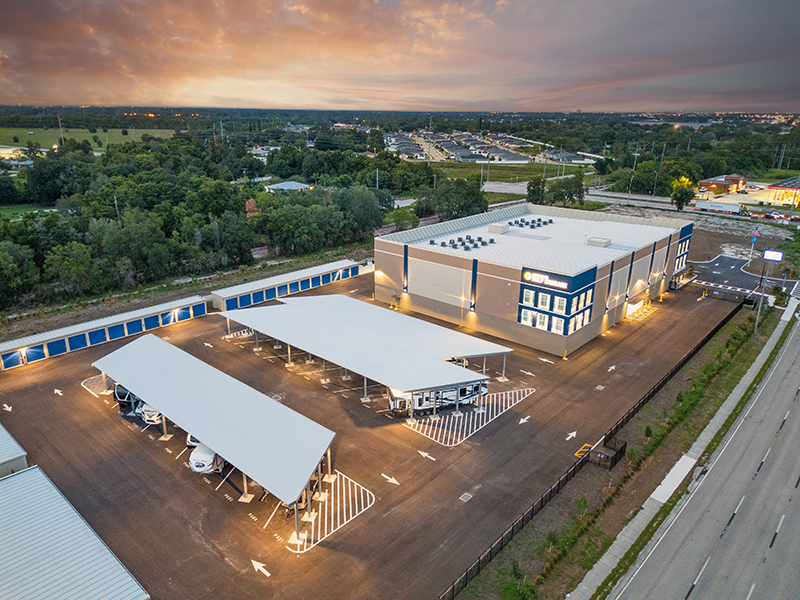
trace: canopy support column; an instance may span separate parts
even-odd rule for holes
[[[440,418],[437,414],[437,407],[440,394],[437,390],[434,394],[433,411],[432,420],[437,420]]]
[[[293,505],[294,506],[295,520],[296,531],[295,532],[295,540],[294,540],[297,544],[299,549],[300,544],[299,521],[299,515],[298,511],[299,509],[297,500]],[[290,544],[292,541],[290,539]]]
[[[159,439],[159,441],[167,441],[171,439],[173,435],[167,433],[167,422],[166,418],[162,413],[161,417],[162,423],[162,435]]]
[[[247,475],[242,471],[243,481],[243,493],[239,499],[239,502],[249,503],[253,499],[254,495],[248,493],[248,488]]]
[[[506,372],[506,367],[507,355],[503,355],[503,367],[502,376],[497,381],[504,382],[508,381],[505,374]]]
[[[107,377],[105,373],[103,372],[102,371],[102,375],[103,387],[104,391],[108,389],[107,381]]]
[[[287,344],[288,350],[288,361],[286,364],[287,368],[288,367],[294,366],[293,365],[291,357],[291,345]]]
[[[477,385],[479,385],[479,405],[477,409],[476,408],[474,412],[478,413],[482,413],[486,410],[483,405],[483,399],[484,395],[482,392],[483,382]]]
[[[330,447],[329,447],[326,454],[327,456],[327,474],[323,477],[323,481],[329,483],[333,483],[337,476],[332,474],[332,455]]]
[[[230,330],[230,319],[226,317],[227,329],[227,335],[230,335],[231,331]]]
[[[370,402],[370,398],[369,398],[367,390],[367,378],[368,377],[364,376],[363,381],[363,386],[364,390],[362,399],[360,400],[364,403]]]
[[[345,368],[344,371],[344,375],[342,375],[342,379],[343,381],[347,381],[351,380],[351,377],[348,372],[347,368]]]
[[[453,416],[456,418],[459,418],[463,416],[463,413],[460,412],[460,388],[456,388],[456,411]]]
[[[258,331],[254,331],[255,335],[255,346],[254,351],[260,351],[261,349],[259,343],[259,338]]]
[[[485,374],[486,372],[486,356],[484,356],[483,359],[483,365],[482,374]]]
[[[323,359],[323,377],[321,381],[321,383],[325,384],[329,383],[327,376],[326,359]]]

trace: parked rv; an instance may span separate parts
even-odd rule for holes
[[[389,408],[393,414],[408,414],[411,407],[415,414],[424,415],[434,413],[434,405],[437,411],[446,408],[455,406],[457,401],[459,405],[470,404],[475,404],[488,390],[486,383],[483,382],[456,387],[411,393],[389,388]]]
[[[189,459],[189,463],[192,471],[203,474],[217,473],[221,472],[225,464],[225,460],[204,444],[199,443],[190,454]]]

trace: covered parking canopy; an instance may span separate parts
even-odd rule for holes
[[[284,298],[281,305],[233,311],[224,315],[232,320],[334,363],[394,389],[410,392],[442,388],[484,381],[489,377],[447,362],[447,358],[504,355],[510,353],[511,349],[342,295]]]
[[[297,500],[331,444],[335,433],[153,335],[146,335],[92,363],[95,367],[130,390],[165,416],[198,439],[287,504]]]

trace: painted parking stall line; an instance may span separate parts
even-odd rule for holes
[[[478,412],[474,406],[461,407],[461,416],[457,417],[454,412],[448,412],[444,415],[437,415],[437,418],[429,417],[417,418],[412,422],[403,423],[406,427],[444,446],[451,447],[458,445],[536,391],[533,387],[513,390],[485,395],[483,404],[484,412]]]
[[[321,492],[313,502],[316,510],[316,518],[310,522],[308,528],[305,532],[301,532],[300,543],[285,546],[287,550],[297,554],[302,554],[314,547],[371,507],[375,501],[375,496],[368,489],[336,470],[336,478],[330,482],[323,482]]]

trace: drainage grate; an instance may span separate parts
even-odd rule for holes
[[[468,502],[472,497],[472,495],[468,493],[464,493],[461,497],[460,495],[460,500],[463,502]]]

